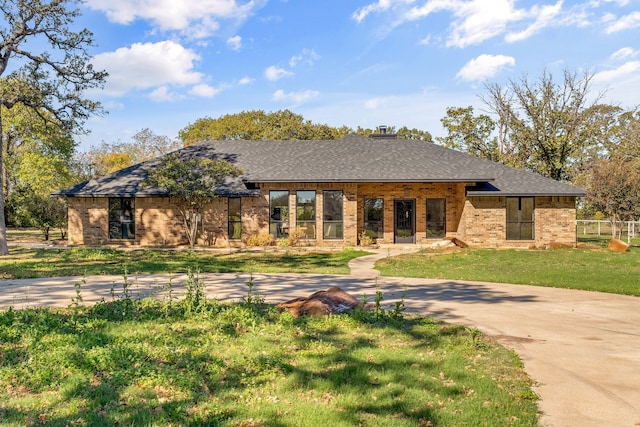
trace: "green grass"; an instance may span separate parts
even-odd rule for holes
[[[66,310],[32,309],[0,312],[0,421],[5,426],[45,425],[272,426],[536,426],[536,396],[516,354],[479,336],[477,330],[443,324],[429,318],[412,317],[400,319],[363,312],[319,318],[294,318],[258,301],[225,305],[203,300],[189,310],[186,301],[122,300],[100,303],[90,308],[73,305]]]
[[[424,252],[381,260],[375,266],[385,276],[417,277],[522,284],[596,291],[640,296],[640,248],[632,247],[627,253],[618,253],[605,250],[571,249],[545,250],[465,250],[459,253],[443,254]]]
[[[12,247],[8,256],[0,257],[0,278],[27,278],[73,276],[105,274],[122,274],[125,270],[129,273],[183,273],[189,270],[217,273],[228,272],[294,273],[349,274],[348,263],[351,259],[368,254],[363,251],[348,249],[333,252],[291,251],[285,252],[269,251],[226,254],[204,251],[174,250],[152,250],[148,249],[132,250],[76,248],[70,249],[29,249],[22,247]]]

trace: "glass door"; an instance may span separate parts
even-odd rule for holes
[[[415,200],[395,200],[395,218],[394,243],[415,243]]]

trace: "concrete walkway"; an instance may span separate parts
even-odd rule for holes
[[[640,298],[599,293],[527,286],[442,280],[381,277],[372,267],[377,259],[413,251],[393,248],[377,250],[375,254],[353,260],[351,276],[275,274],[201,274],[208,296],[223,300],[237,300],[247,295],[247,283],[252,276],[255,292],[265,297],[266,302],[275,303],[337,285],[358,298],[365,294],[372,298],[377,290],[382,290],[386,303],[392,305],[403,296],[407,311],[427,314],[452,323],[475,326],[517,352],[523,361],[527,372],[538,384],[534,390],[540,395],[541,425],[563,427],[640,426]],[[0,309],[42,306],[67,307],[75,293],[74,284],[80,283],[85,304],[111,299],[111,289],[119,293],[124,279],[120,276],[93,276],[84,279],[77,277],[0,281]],[[176,291],[182,290],[186,275],[131,275],[129,279],[134,297],[157,292],[171,280]]]

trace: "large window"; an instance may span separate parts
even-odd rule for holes
[[[343,192],[340,190],[328,190],[323,192],[323,239],[343,239]]]
[[[302,190],[304,191],[297,191],[296,196],[296,221],[297,227],[301,228],[305,234],[304,233],[304,238],[309,239],[315,239],[316,235],[316,191]]]
[[[133,198],[109,198],[109,216],[108,214],[109,239],[135,239],[135,204]]]
[[[444,237],[446,234],[446,198],[428,198],[426,201],[426,216],[427,238],[435,238]]]
[[[270,232],[275,238],[279,238],[288,236],[289,222],[289,191],[270,191],[269,200],[270,198]]]
[[[507,229],[506,236],[507,240],[534,240],[534,197],[506,197],[506,213],[507,221],[506,225]]]
[[[236,240],[241,239],[242,235],[242,228],[241,205],[241,197],[228,197],[228,235],[230,240]]]
[[[364,199],[364,234],[372,238],[383,238],[384,234],[383,220],[384,218],[384,202],[382,198]]]

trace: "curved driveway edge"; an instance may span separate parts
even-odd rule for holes
[[[358,258],[352,276],[277,274],[200,274],[208,296],[222,300],[238,300],[248,293],[247,281],[253,276],[254,291],[270,303],[280,302],[337,285],[358,298],[365,294],[372,300],[376,290],[382,290],[386,303],[392,305],[404,296],[406,311],[430,315],[451,323],[474,326],[516,351],[523,361],[526,371],[537,382],[536,391],[540,395],[541,425],[558,427],[619,426],[640,426],[640,298],[620,295],[530,286],[441,280],[380,277],[371,268],[373,260],[393,254],[382,250],[373,256]],[[119,276],[92,276],[87,278],[75,277],[0,281],[0,309],[36,306],[68,307],[75,292],[75,283],[82,283],[81,290],[85,304],[111,299],[111,289],[118,293],[122,290],[123,277]],[[176,291],[183,291],[186,275],[129,275],[133,297],[158,292],[171,280]]]

